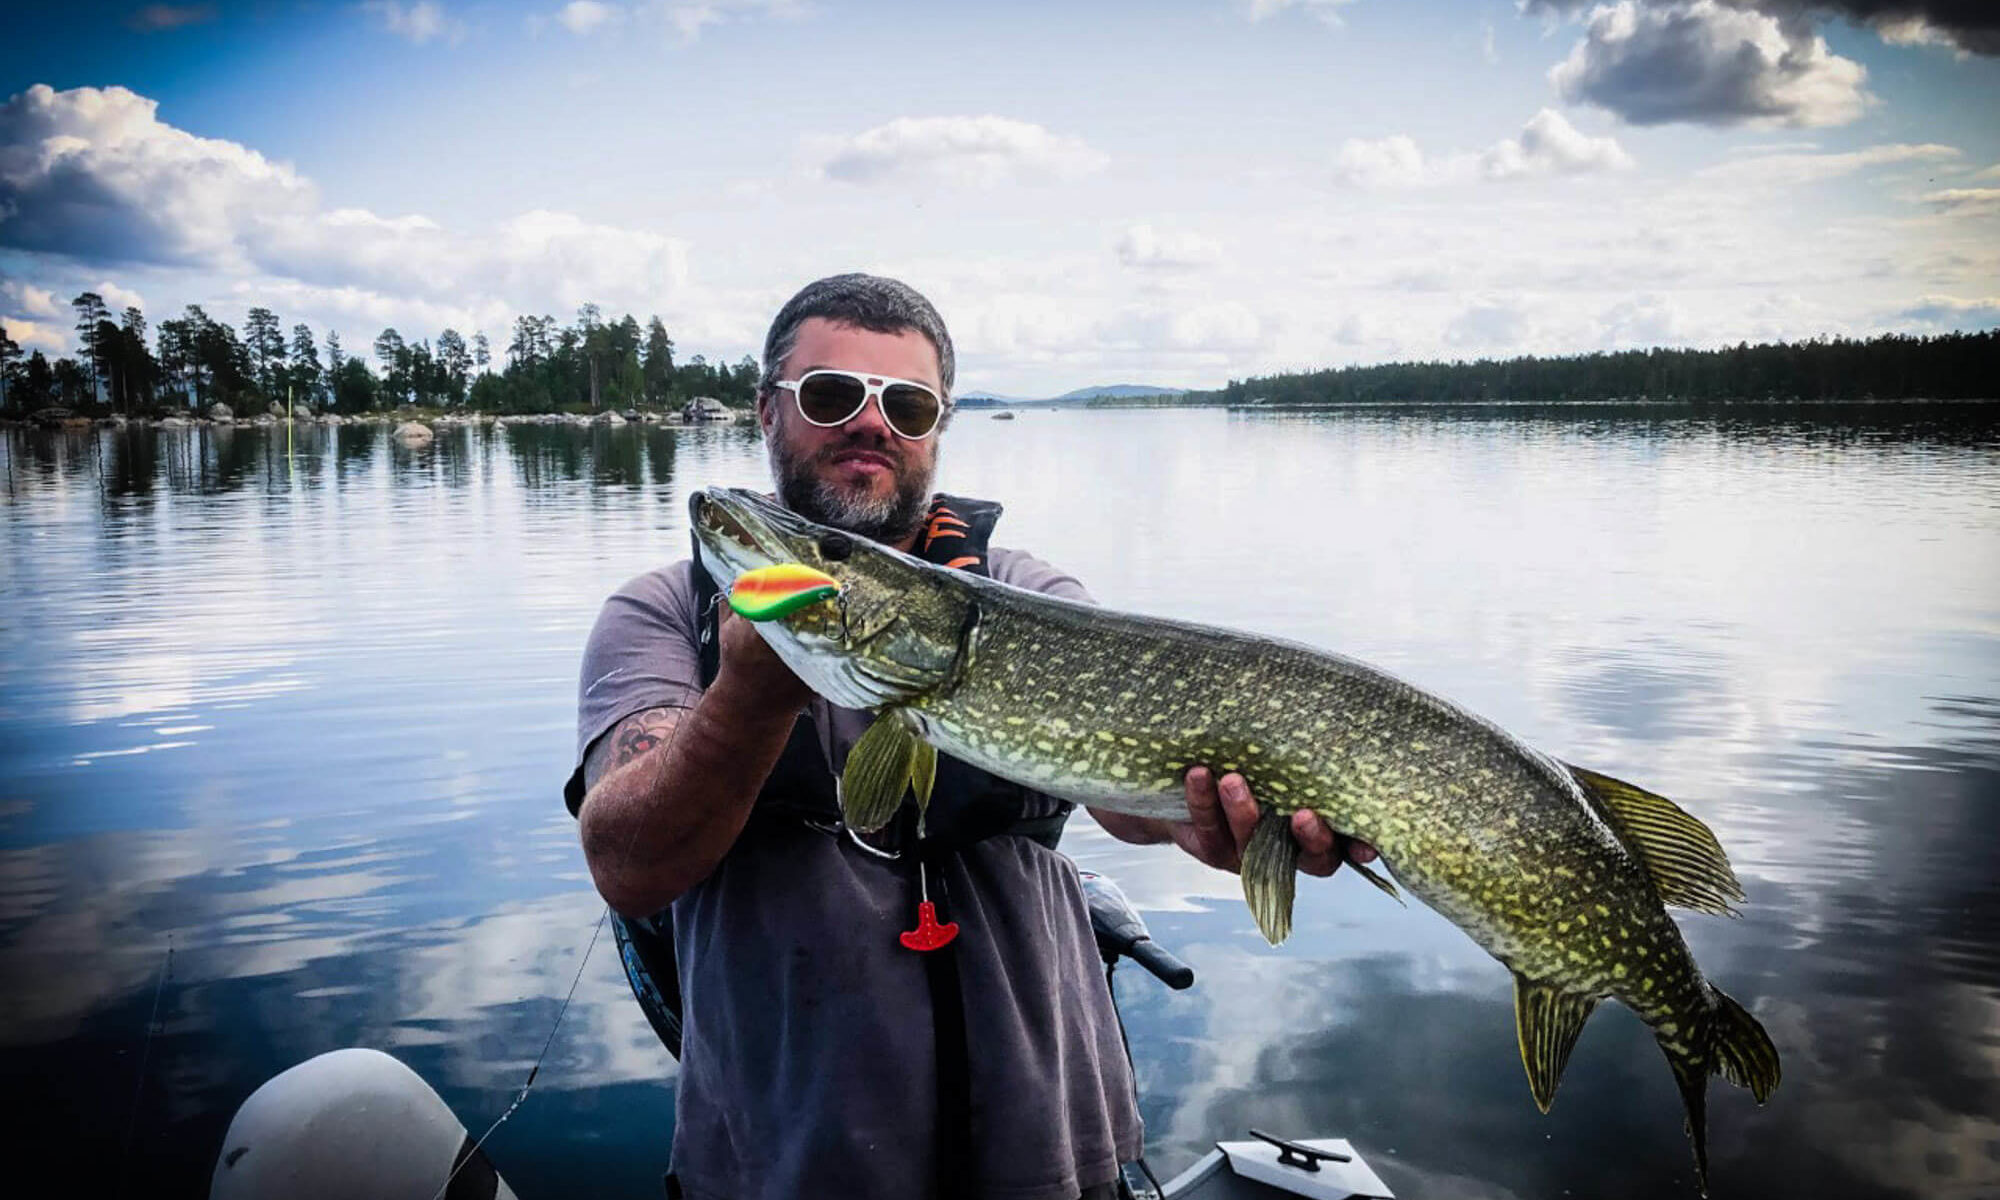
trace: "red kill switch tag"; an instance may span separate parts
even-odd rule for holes
[[[933,951],[950,943],[958,935],[959,927],[955,921],[941,924],[937,921],[934,903],[925,899],[918,904],[918,924],[916,929],[898,934],[900,941],[907,948],[922,952]]]

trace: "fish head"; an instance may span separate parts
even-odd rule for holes
[[[786,563],[802,564],[832,577],[840,586],[839,595],[756,625],[759,633],[800,679],[819,694],[842,707],[874,709],[911,702],[952,678],[975,611],[971,589],[960,575],[857,535],[809,521],[762,495],[742,489],[697,490],[690,498],[690,517],[703,566],[725,595],[743,572]]]

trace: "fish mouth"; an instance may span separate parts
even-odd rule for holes
[[[695,491],[689,499],[691,525],[702,551],[702,564],[725,592],[741,572],[800,558],[793,546],[811,544],[811,532],[802,519],[756,493],[740,489],[708,489]]]

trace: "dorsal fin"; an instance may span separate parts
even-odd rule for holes
[[[1716,915],[1736,916],[1730,902],[1744,900],[1744,893],[1713,833],[1702,823],[1669,800],[1625,782],[1572,765],[1563,764],[1611,824],[1622,842],[1643,861],[1664,903]]]

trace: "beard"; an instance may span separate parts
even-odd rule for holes
[[[771,427],[767,442],[772,473],[782,505],[804,518],[882,543],[894,544],[915,533],[921,527],[931,496],[933,472],[911,463],[893,446],[855,442],[824,447],[809,459],[794,453],[785,430],[787,422],[780,420]],[[852,449],[871,449],[887,455],[896,463],[892,489],[884,496],[867,489],[847,488],[825,477],[834,456]]]

